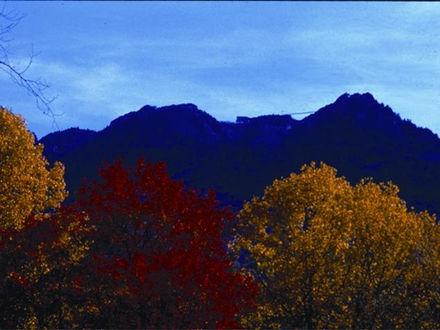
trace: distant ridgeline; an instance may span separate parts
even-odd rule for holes
[[[420,128],[409,121],[403,120],[387,106],[377,102],[371,94],[341,95],[335,102],[322,108],[301,120],[295,120],[289,115],[271,115],[252,118],[239,116],[236,123],[220,122],[192,104],[173,105],[164,107],[147,106],[113,120],[108,127],[98,132],[75,128],[49,134],[39,141],[45,145],[45,155],[51,161],[60,160],[66,165],[66,180],[72,199],[83,177],[96,178],[98,169],[105,162],[120,159],[131,165],[140,157],[152,162],[165,161],[172,175],[189,185],[203,190],[213,187],[223,202],[238,208],[242,202],[262,193],[265,186],[269,185],[275,178],[286,177],[293,171],[297,172],[303,164],[322,161],[338,169],[339,173],[354,183],[365,177],[371,177],[376,181],[392,181],[400,187],[402,197],[412,206],[419,210],[426,209],[433,211],[440,211],[440,139],[428,129]]]

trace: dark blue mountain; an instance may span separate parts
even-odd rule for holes
[[[43,143],[45,148],[45,154],[47,159],[51,162],[56,160],[63,159],[66,155],[71,153],[77,149],[81,147],[88,142],[94,139],[98,133],[92,130],[75,128],[71,128],[60,132],[51,133],[42,138],[39,142]]]
[[[97,169],[106,161],[120,159],[132,165],[140,156],[150,161],[165,161],[172,175],[190,185],[201,189],[214,188],[224,202],[239,207],[243,201],[262,193],[265,186],[271,183],[273,179],[285,176],[311,161],[323,161],[335,167],[353,183],[364,177],[371,177],[377,181],[393,181],[401,187],[401,196],[417,209],[440,210],[440,139],[428,129],[419,128],[407,120],[403,120],[387,106],[377,102],[371,94],[341,95],[335,102],[322,108],[299,122],[286,115],[270,115],[253,118],[238,117],[235,123],[220,122],[191,103],[164,107],[145,106],[138,111],[129,113],[114,120],[104,130],[97,132],[73,129],[50,134],[39,141],[45,144],[45,153],[50,161],[60,160],[66,164],[66,181],[70,191],[77,190],[83,177],[96,178]]]

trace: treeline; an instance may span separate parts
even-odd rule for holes
[[[135,168],[126,168],[119,162],[104,166],[97,181],[84,183],[73,203],[61,204],[67,195],[63,179],[64,167],[58,163],[50,168],[33,136],[26,128],[24,121],[4,108],[0,108],[0,328],[423,328],[440,328],[440,233],[434,216],[409,210],[398,195],[398,188],[392,184],[377,184],[365,179],[355,186],[336,174],[336,170],[324,164],[304,166],[300,173],[273,182],[259,198],[255,197],[237,214],[219,206],[214,193],[203,195],[170,178],[164,164],[150,164],[140,160]]]

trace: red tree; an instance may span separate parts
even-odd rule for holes
[[[4,229],[0,231],[0,328],[70,328],[79,326],[82,321],[82,308],[87,300],[78,286],[78,281],[87,269],[83,269],[82,260],[87,255],[90,242],[90,234],[92,229],[88,224],[85,214],[76,212],[72,209],[67,207],[59,210],[55,213],[29,217],[23,227],[19,229]]]
[[[202,197],[194,190],[185,190],[182,183],[172,180],[167,173],[164,164],[147,164],[140,160],[132,176],[119,162],[104,168],[101,172],[102,180],[85,186],[80,192],[78,207],[86,212],[95,228],[93,252],[88,260],[96,275],[88,285],[95,293],[95,308],[90,308],[90,326],[108,327],[165,328],[205,328],[238,327],[236,317],[250,309],[258,288],[250,277],[233,269],[222,235],[225,226],[233,220],[232,212],[219,207],[214,194],[210,192],[207,197]]]

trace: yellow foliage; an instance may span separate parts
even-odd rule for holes
[[[52,169],[48,169],[48,164],[42,153],[44,147],[40,144],[36,146],[34,136],[27,129],[23,119],[4,108],[0,107],[0,229],[7,229],[11,228],[18,229],[23,226],[26,218],[33,213],[37,213],[49,208],[57,208],[66,197],[65,184],[63,179],[64,169],[62,164],[56,163]]]
[[[275,180],[271,186],[267,187],[262,198],[255,198],[244,206],[238,216],[240,224],[236,230],[234,242],[231,247],[237,254],[248,251],[251,265],[246,266],[263,285],[256,312],[243,318],[243,326],[254,328],[399,328],[440,327],[439,312],[440,239],[439,230],[434,218],[427,214],[408,211],[405,204],[398,196],[398,188],[392,184],[376,184],[366,179],[353,187],[344,178],[336,176],[336,170],[324,164],[318,167],[313,163],[302,168],[300,174],[292,174],[284,180]]]

